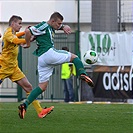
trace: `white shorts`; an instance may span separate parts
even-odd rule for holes
[[[38,58],[38,67],[39,79],[39,83],[45,82],[50,80],[49,79],[53,72],[54,66],[59,65],[60,65],[66,62],[70,62],[71,57],[71,53],[64,50],[57,50],[53,48],[50,48],[49,50],[40,56]]]

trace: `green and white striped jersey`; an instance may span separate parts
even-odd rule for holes
[[[55,33],[55,31],[48,23],[43,21],[43,22],[40,23],[34,26],[32,26],[29,28],[31,32],[31,34],[35,36],[36,37],[37,47],[38,45],[37,49],[33,52],[34,55],[39,56],[46,52],[47,51],[54,46],[54,42],[53,41]]]

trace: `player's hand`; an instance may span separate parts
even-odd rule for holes
[[[29,48],[31,46],[26,44],[21,44],[21,47],[25,48]]]
[[[69,34],[71,33],[71,29],[68,25],[64,25],[63,29],[64,33]]]
[[[36,38],[36,36],[32,35],[30,39],[30,42],[34,41]]]
[[[31,27],[30,25],[26,27],[25,30],[25,31]]]

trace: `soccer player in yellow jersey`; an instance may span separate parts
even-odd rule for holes
[[[32,91],[32,86],[29,82],[25,75],[24,74],[20,69],[18,66],[18,59],[17,61],[18,55],[18,48],[20,45],[24,45],[26,42],[24,38],[18,38],[22,36],[26,33],[24,32],[19,32],[22,27],[22,18],[19,16],[14,15],[10,18],[9,22],[9,26],[6,30],[3,36],[2,43],[2,52],[0,56],[0,84],[2,83],[5,78],[9,78],[12,82],[16,82],[19,86],[20,85],[26,92],[28,96],[31,91]],[[40,105],[38,101],[39,100],[34,100],[32,103],[37,112],[38,116],[38,117],[43,118],[43,111],[44,113],[46,109],[43,109]]]

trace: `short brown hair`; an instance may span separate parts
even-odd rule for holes
[[[13,21],[16,22],[17,20],[21,20],[23,19],[19,16],[13,15],[9,20],[9,27]]]
[[[51,16],[50,19],[58,20],[56,19],[60,18],[58,19],[63,20],[64,19],[62,15],[58,12],[54,12]]]

